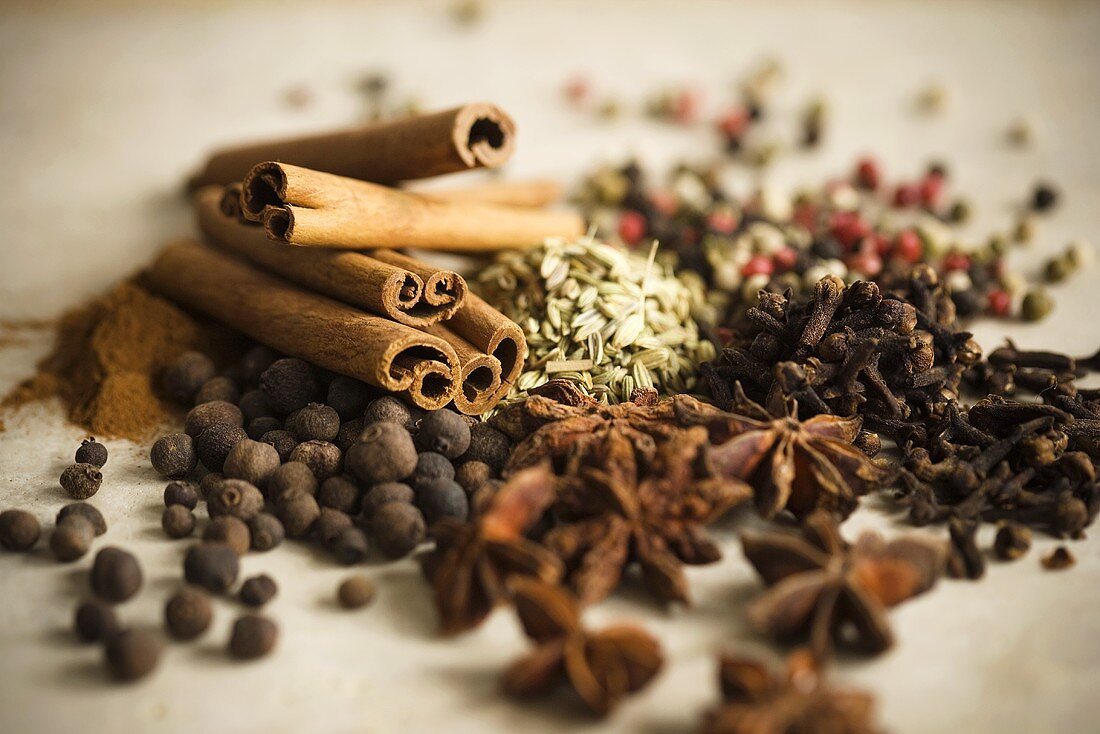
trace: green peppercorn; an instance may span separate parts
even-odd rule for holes
[[[1046,280],[1050,282],[1059,282],[1064,280],[1072,274],[1077,269],[1072,259],[1063,254],[1047,261],[1044,268],[1044,275]]]
[[[104,445],[96,441],[94,437],[90,437],[82,441],[81,445],[77,450],[75,456],[76,463],[83,463],[90,464],[98,468],[102,468],[108,460],[108,451]]]
[[[60,477],[59,483],[73,499],[84,500],[96,494],[100,488],[102,481],[102,473],[92,464],[78,463],[67,467]]]
[[[185,419],[185,433],[193,438],[197,438],[205,430],[217,423],[227,423],[238,426],[243,427],[244,419],[240,409],[236,405],[223,401],[213,401],[196,406],[189,411]]]
[[[31,549],[37,542],[41,534],[40,524],[34,515],[23,510],[13,509],[0,513],[0,547],[10,551],[23,552]]]
[[[161,644],[157,637],[151,633],[141,629],[129,629],[117,633],[108,640],[104,648],[105,659],[108,669],[118,681],[127,682],[135,681],[151,673],[156,667],[159,661],[161,650]]]
[[[416,443],[422,450],[438,452],[451,459],[459,457],[469,448],[471,440],[471,429],[461,415],[447,408],[428,412],[419,422],[416,437]]]
[[[158,439],[154,444],[150,452],[150,461],[155,471],[163,477],[184,477],[196,468],[198,461],[193,439],[186,434],[177,433],[164,436]]]
[[[1021,316],[1026,321],[1039,321],[1046,317],[1053,309],[1054,303],[1048,294],[1042,289],[1033,289],[1025,294],[1021,306]]]
[[[212,360],[207,356],[197,352],[185,352],[175,362],[165,369],[161,376],[161,383],[168,396],[180,403],[188,403],[204,383],[215,375],[216,368]]]
[[[319,482],[338,474],[341,468],[343,457],[342,453],[335,444],[319,440],[310,440],[299,444],[290,452],[289,461],[305,463]]]
[[[274,579],[264,573],[245,580],[242,585],[238,595],[241,602],[252,607],[262,607],[278,594],[278,586]]]
[[[164,613],[166,627],[171,636],[179,640],[190,640],[196,638],[208,629],[213,617],[213,607],[209,595],[199,588],[188,586],[173,594],[166,602]]]
[[[228,590],[236,581],[239,571],[239,563],[238,556],[234,549],[227,544],[214,542],[204,542],[191,547],[184,558],[184,571],[186,580],[215,593],[222,593]]]
[[[246,614],[236,620],[233,626],[228,647],[232,657],[242,660],[250,660],[260,658],[270,653],[275,646],[278,636],[278,628],[272,620],[256,614]]]
[[[105,641],[118,632],[120,627],[117,617],[112,606],[102,601],[93,599],[81,603],[76,609],[74,615],[74,630],[78,639],[84,642],[96,642]]]
[[[59,525],[55,526],[49,541],[51,551],[57,560],[63,562],[75,561],[85,555],[90,549],[95,537],[94,529],[91,523],[83,517],[77,516],[71,516]]]
[[[248,526],[251,538],[251,549],[263,552],[267,551],[281,544],[285,537],[285,531],[281,522],[273,515],[262,511],[250,521]]]
[[[385,421],[378,421],[367,425],[357,442],[349,449],[347,461],[349,470],[362,481],[368,484],[373,484],[403,480],[415,471],[419,459],[413,439],[405,429],[396,423]]]
[[[130,553],[118,547],[109,546],[97,551],[90,574],[90,582],[92,590],[98,597],[112,603],[121,603],[133,597],[141,588],[143,581],[143,574],[138,560]]]
[[[367,606],[374,599],[376,592],[375,584],[363,575],[354,575],[341,582],[337,590],[337,598],[340,605],[346,609],[357,609]]]

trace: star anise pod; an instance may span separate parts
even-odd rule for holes
[[[659,643],[642,628],[621,623],[592,633],[582,626],[579,603],[565,589],[531,578],[515,578],[512,582],[514,606],[525,632],[538,646],[511,666],[504,675],[503,688],[511,696],[528,697],[547,693],[562,682],[568,682],[592,712],[600,716],[608,715],[627,695],[643,689],[659,671],[663,664],[663,654]]]
[[[833,518],[822,511],[807,517],[800,536],[786,532],[744,533],[742,539],[743,551],[769,588],[749,609],[749,619],[758,630],[777,638],[809,637],[810,646],[819,659],[826,659],[836,643],[871,655],[884,651],[894,642],[885,610],[931,588],[943,569],[945,554],[944,544],[913,537],[904,537],[887,542],[877,533],[865,532],[851,546],[842,539]]]
[[[719,676],[724,702],[707,713],[701,728],[701,734],[874,734],[881,731],[874,718],[874,700],[870,694],[859,690],[830,687],[819,671],[812,655],[803,649],[792,654],[788,659],[785,674],[778,675],[758,661],[731,655],[724,656],[720,661]]]
[[[553,499],[554,477],[548,466],[542,464],[514,474],[489,501],[483,513],[474,521],[467,523],[446,519],[434,524],[430,532],[437,546],[425,559],[423,567],[433,586],[443,634],[453,634],[473,628],[485,619],[497,603],[507,597],[509,579],[515,576],[528,576],[551,582],[557,581],[562,575],[561,562],[553,553],[537,543],[524,537],[524,533],[538,520]]]

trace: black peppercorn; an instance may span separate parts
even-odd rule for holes
[[[254,440],[260,440],[268,433],[275,431],[283,430],[283,422],[274,417],[259,417],[250,421],[247,425],[246,432],[249,437]]]
[[[484,423],[479,423],[470,428],[470,443],[468,448],[461,458],[461,462],[479,461],[489,465],[495,471],[500,471],[507,461],[510,455],[512,446],[507,436],[500,431]]]
[[[358,609],[366,606],[372,602],[376,593],[376,587],[368,578],[362,575],[354,575],[341,582],[337,590],[337,598],[340,605],[346,609]]]
[[[6,550],[20,552],[30,550],[37,542],[41,534],[40,524],[35,516],[23,510],[13,509],[0,513],[0,547]]]
[[[329,406],[316,403],[310,403],[304,407],[290,414],[286,419],[285,428],[289,431],[300,441],[318,440],[331,442],[337,435],[340,425],[340,418],[337,412]]]
[[[287,462],[298,444],[298,442],[290,432],[281,429],[268,431],[261,436],[259,440],[265,443],[272,445],[276,450],[282,462]]]
[[[264,573],[244,580],[238,595],[241,602],[251,607],[261,607],[277,595],[278,587],[274,579]]]
[[[461,415],[448,409],[440,409],[428,413],[419,421],[416,436],[416,443],[422,450],[438,452],[451,459],[459,457],[469,448],[471,440],[471,429]]]
[[[50,548],[55,558],[62,562],[70,562],[78,559],[85,555],[90,549],[95,537],[94,527],[88,520],[80,516],[72,516],[54,528],[49,540]]]
[[[337,446],[331,443],[319,440],[311,440],[298,444],[292,451],[288,460],[306,464],[319,482],[340,472],[342,461],[342,454]]]
[[[368,424],[358,440],[348,451],[347,463],[350,471],[363,482],[373,484],[402,480],[411,475],[416,468],[419,459],[413,439],[405,429],[393,422],[381,421]]]
[[[263,509],[264,501],[263,495],[257,487],[246,481],[238,479],[226,479],[219,483],[207,498],[207,511],[212,518],[222,515],[231,515],[247,522]]]
[[[203,542],[189,549],[184,560],[184,571],[186,580],[215,593],[222,593],[228,590],[236,581],[239,571],[239,561],[237,553],[227,543]]]
[[[157,637],[151,633],[140,629],[128,629],[113,635],[106,643],[104,650],[106,663],[109,670],[116,679],[123,682],[131,682],[144,677],[153,671],[158,664],[161,650],[161,644]]]
[[[193,440],[188,434],[169,434],[158,439],[154,444],[150,452],[150,461],[155,471],[163,477],[184,477],[196,468],[198,460]]]
[[[415,486],[417,507],[422,511],[429,526],[444,518],[450,518],[460,521],[465,521],[468,515],[469,509],[466,493],[458,483],[452,480],[442,479]]]
[[[371,533],[380,551],[389,558],[394,559],[408,555],[424,540],[426,531],[424,518],[419,509],[409,504],[400,502],[389,502],[375,509],[371,522]]]
[[[172,481],[167,484],[165,488],[163,497],[165,506],[177,505],[181,505],[191,510],[195,509],[198,503],[199,498],[199,494],[194,484],[184,481]]]
[[[340,531],[328,544],[330,549],[338,561],[348,566],[363,561],[368,553],[368,542],[365,533],[357,527],[347,527]]]
[[[304,463],[291,461],[280,466],[268,478],[267,492],[270,499],[275,502],[284,494],[294,491],[315,495],[318,490],[318,482],[310,468]]]
[[[61,524],[68,518],[74,516],[80,516],[89,521],[93,527],[96,537],[103,535],[107,530],[107,525],[105,519],[96,507],[86,502],[69,503],[60,509],[55,520],[56,524]]]
[[[105,641],[118,632],[119,624],[113,608],[111,605],[99,600],[89,600],[80,604],[76,609],[74,615],[74,630],[78,639],[84,642],[96,642]]]
[[[356,484],[346,476],[335,476],[327,479],[320,486],[317,496],[320,505],[338,510],[347,513],[354,513],[358,512],[362,494]]]
[[[189,536],[193,533],[195,526],[195,517],[192,511],[181,505],[173,505],[165,508],[162,514],[161,524],[163,530],[168,537],[174,539],[181,539]]]
[[[250,527],[242,520],[231,515],[223,515],[212,518],[205,528],[202,536],[203,542],[217,542],[224,543],[231,547],[238,556],[242,556],[247,553],[252,543]]]
[[[102,444],[96,441],[94,437],[90,437],[82,441],[81,445],[77,450],[75,456],[75,462],[90,464],[99,468],[103,467],[107,461],[108,457],[108,452],[106,447]]]
[[[223,474],[228,478],[243,480],[259,487],[265,486],[268,478],[281,464],[279,455],[275,448],[269,444],[249,439],[245,439],[236,444],[226,458],[223,468]]]
[[[313,535],[324,545],[328,545],[338,533],[353,524],[351,517],[346,513],[330,508],[322,507],[312,529]]]
[[[364,496],[362,503],[361,513],[364,518],[370,519],[378,508],[385,504],[392,502],[400,502],[411,504],[416,496],[413,490],[408,484],[396,482],[388,482],[373,486]]]
[[[286,535],[291,538],[301,538],[306,536],[320,515],[320,508],[313,495],[299,491],[292,491],[281,494],[276,501],[276,514],[283,524]]]
[[[281,522],[274,515],[264,512],[260,512],[248,524],[251,537],[251,548],[262,552],[270,550],[281,544],[285,537],[285,531]]]
[[[233,626],[229,643],[229,653],[235,658],[243,660],[257,659],[270,653],[276,643],[278,635],[278,628],[272,620],[256,614],[246,614],[236,620]]]
[[[366,423],[383,422],[391,422],[401,426],[407,430],[411,430],[415,422],[412,408],[391,396],[384,396],[371,402],[364,412],[363,417]]]
[[[357,441],[365,426],[366,422],[361,418],[357,418],[346,422],[341,425],[336,437],[333,441],[342,452],[346,453],[351,446]]]
[[[479,461],[467,461],[456,468],[455,479],[466,492],[469,495],[473,494],[479,487],[487,481],[492,478],[492,468],[486,463]]]
[[[97,493],[102,483],[102,475],[98,468],[90,464],[78,463],[67,467],[60,478],[60,484],[73,499],[82,500],[89,498]]]
[[[275,418],[275,412],[266,396],[261,390],[254,389],[246,392],[242,395],[238,403],[240,409],[245,423],[249,424],[258,418]]]
[[[241,411],[236,405],[223,401],[213,401],[196,406],[189,411],[185,419],[185,433],[193,438],[197,438],[205,430],[217,423],[227,423],[238,426],[243,427],[244,421]]]
[[[92,590],[98,597],[112,603],[121,603],[133,597],[142,588],[143,576],[140,565],[135,556],[119,547],[109,546],[97,551],[90,574],[90,582]]]
[[[225,376],[215,376],[203,383],[194,396],[193,401],[195,405],[216,401],[222,401],[232,403],[238,402],[240,398],[240,390],[236,383],[230,378]]]
[[[215,375],[216,368],[212,360],[207,356],[197,352],[186,352],[164,370],[161,376],[161,382],[165,392],[169,397],[181,403],[188,403],[204,383]]]
[[[1057,205],[1058,201],[1058,192],[1050,183],[1041,182],[1035,185],[1032,195],[1031,206],[1035,211],[1042,212],[1048,211]]]
[[[234,446],[241,441],[247,439],[247,435],[241,427],[228,423],[215,423],[200,434],[194,441],[195,452],[205,468],[211,471],[222,472],[225,460]]]
[[[265,346],[259,345],[247,351],[240,360],[239,366],[242,379],[251,384],[258,384],[262,374],[278,357],[277,353]]]
[[[409,481],[414,487],[423,484],[440,479],[450,480],[454,478],[455,470],[451,460],[439,453],[426,451],[419,454],[417,465]]]
[[[177,640],[190,640],[196,638],[208,629],[213,617],[213,607],[209,595],[201,589],[188,586],[173,594],[166,602],[164,612],[165,624],[170,635]]]
[[[270,404],[277,414],[286,415],[305,406],[317,396],[319,389],[318,381],[312,367],[304,361],[293,358],[283,358],[272,363],[262,374],[259,381],[260,388],[268,398]]]
[[[347,421],[362,415],[377,392],[365,383],[349,377],[338,375],[329,384],[325,402],[335,410],[343,420]]]

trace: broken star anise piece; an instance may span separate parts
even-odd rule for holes
[[[504,676],[503,686],[506,693],[519,697],[528,697],[547,693],[564,681],[572,687],[592,712],[600,716],[607,715],[628,695],[647,686],[663,665],[663,654],[659,643],[642,628],[621,623],[592,633],[582,626],[579,603],[565,589],[536,579],[516,577],[511,584],[515,608],[525,632],[536,644],[536,648],[509,667]]]
[[[859,690],[831,687],[823,678],[810,652],[801,649],[788,658],[785,674],[778,675],[758,661],[731,655],[724,656],[719,663],[719,679],[723,695],[723,703],[706,713],[701,730],[702,734],[873,734],[882,731],[875,722],[874,700],[870,694]]]
[[[942,571],[946,553],[943,544],[915,537],[903,537],[887,542],[878,533],[865,532],[851,546],[843,541],[833,518],[824,512],[816,512],[806,519],[800,536],[785,532],[743,533],[742,549],[769,589],[749,607],[749,619],[755,628],[775,638],[809,638],[810,647],[819,659],[825,659],[836,645],[875,655],[889,648],[893,640],[885,610],[931,588]]]
[[[515,576],[528,576],[551,582],[557,581],[562,574],[561,562],[554,554],[539,544],[524,537],[524,532],[540,518],[554,497],[554,477],[548,466],[543,464],[515,473],[489,501],[484,511],[476,520],[466,523],[445,519],[432,526],[431,533],[437,546],[424,560],[423,569],[433,585],[443,633],[448,635],[471,629],[483,621],[498,602],[507,597],[509,579]]]

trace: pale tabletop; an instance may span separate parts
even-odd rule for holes
[[[495,2],[475,28],[456,28],[443,4],[359,2],[127,3],[5,3],[0,11],[0,319],[51,317],[140,267],[165,240],[192,230],[179,184],[214,143],[347,123],[362,111],[355,80],[378,67],[392,72],[396,88],[435,108],[476,99],[494,100],[518,118],[518,151],[509,174],[575,177],[595,164],[637,154],[657,165],[713,151],[710,129],[691,132],[630,120],[608,125],[564,109],[559,89],[571,72],[586,70],[596,86],[635,104],[654,86],[690,81],[716,97],[765,55],[781,58],[789,71],[780,102],[791,110],[816,91],[829,97],[828,143],[815,155],[783,158],[769,178],[782,187],[846,172],[859,153],[876,152],[887,170],[916,175],[933,156],[948,161],[957,190],[971,194],[977,209],[974,235],[1009,226],[1013,207],[1040,176],[1052,179],[1065,193],[1063,206],[1041,226],[1037,244],[1012,260],[1029,272],[1073,238],[1100,239],[1100,4],[1080,2],[740,2]],[[688,731],[717,696],[715,656],[720,649],[769,652],[744,626],[743,605],[760,587],[737,548],[738,519],[718,525],[725,560],[690,572],[695,608],[664,611],[631,590],[590,611],[590,620],[637,619],[663,640],[669,663],[651,687],[601,724],[550,704],[521,705],[503,699],[497,689],[501,669],[526,648],[512,616],[501,610],[480,630],[450,642],[438,639],[428,592],[412,561],[365,567],[381,589],[375,605],[360,613],[339,612],[331,598],[345,571],[301,545],[246,557],[243,572],[273,574],[282,590],[269,609],[283,630],[277,653],[260,663],[236,665],[223,652],[235,604],[220,603],[214,629],[196,644],[171,646],[154,676],[130,688],[107,682],[96,649],[76,645],[68,629],[91,559],[58,566],[44,553],[0,556],[0,732],[413,732],[558,731],[567,727],[660,733]],[[842,660],[836,676],[876,692],[884,721],[893,732],[1081,732],[1100,727],[1095,675],[1100,656],[1100,540],[1073,542],[1078,566],[1058,573],[1041,570],[1038,558],[1057,542],[1041,535],[1029,555],[1014,564],[993,563],[980,583],[949,581],[891,613],[899,645],[876,660]],[[178,584],[183,543],[166,541],[159,527],[162,483],[147,466],[146,447],[113,440],[103,488],[94,500],[110,521],[106,541],[136,550],[146,568],[147,586],[121,613],[127,623],[156,626],[165,596]],[[0,508],[26,506],[47,525],[65,500],[56,480],[83,435],[52,404],[9,415],[0,438]],[[975,333],[988,350],[1010,333],[1021,345],[1088,353],[1100,346],[1098,272],[1096,268],[1056,290],[1055,316],[1038,325],[979,322]],[[46,333],[6,330],[0,348],[0,392],[29,374],[50,343]],[[914,93],[932,79],[945,83],[949,100],[943,115],[921,118],[910,109]],[[1002,132],[1021,114],[1035,121],[1038,143],[1026,152],[1006,149]],[[845,526],[848,534],[867,527],[900,528],[883,504],[870,502]],[[287,90],[308,89],[313,101],[302,109],[286,105]]]

